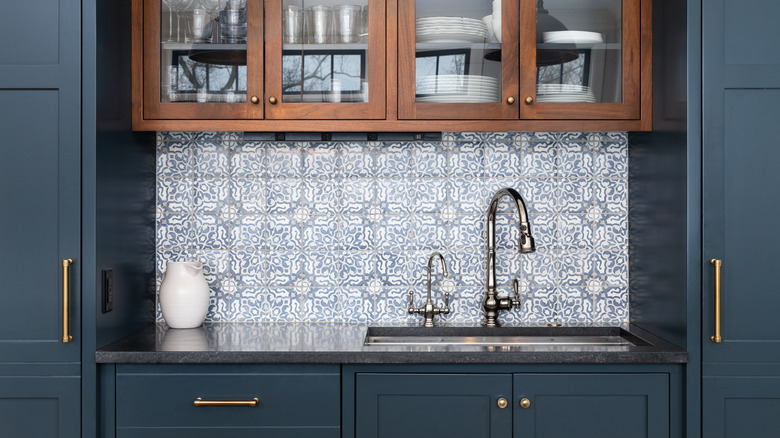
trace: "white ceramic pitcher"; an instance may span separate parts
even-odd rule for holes
[[[189,262],[168,262],[166,268],[160,288],[159,299],[163,316],[168,326],[172,328],[192,328],[199,327],[205,319],[209,305],[209,287],[203,272],[203,264],[199,262],[187,261]]]

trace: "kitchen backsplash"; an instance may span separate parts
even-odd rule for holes
[[[167,261],[203,261],[212,292],[207,321],[291,321],[391,323],[421,320],[406,313],[411,289],[417,306],[424,301],[427,261],[433,251],[443,252],[451,275],[443,279],[438,261],[434,266],[432,294],[440,305],[445,290],[452,293],[451,315],[436,318],[453,322],[481,322],[486,268],[486,209],[495,191],[506,186],[517,189],[527,201],[537,252],[517,254],[517,215],[504,198],[497,225],[497,273],[500,294],[509,295],[513,276],[521,278],[522,309],[501,313],[502,322],[624,323],[628,321],[627,133],[443,133],[441,142],[268,142],[244,140],[242,133],[159,132],[157,136],[157,258],[158,286]]]

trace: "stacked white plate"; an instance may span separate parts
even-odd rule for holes
[[[485,23],[479,19],[475,19],[462,17],[448,17],[432,17],[418,18],[416,24],[416,38],[417,42],[435,43],[480,43],[485,41],[489,36],[488,29]]]
[[[539,84],[537,87],[537,102],[564,103],[595,103],[597,100],[590,87],[586,86],[569,84]]]
[[[486,76],[468,75],[434,75],[423,77],[417,81],[417,102],[454,103],[480,103],[497,102],[499,98],[499,84],[498,79]]]
[[[543,32],[543,43],[562,43],[575,44],[596,44],[603,43],[603,39],[601,34],[597,32],[577,31],[555,31],[551,32]]]

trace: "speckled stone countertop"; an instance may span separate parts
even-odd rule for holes
[[[628,332],[628,337],[639,338],[641,345],[592,346],[582,345],[530,345],[508,346],[446,345],[384,346],[364,345],[368,326],[364,324],[324,323],[207,323],[196,329],[170,329],[164,324],[151,325],[138,333],[109,345],[96,352],[96,362],[101,363],[132,363],[136,364],[181,363],[199,364],[262,363],[421,364],[453,363],[466,364],[548,363],[575,364],[672,364],[687,363],[687,352],[633,325],[625,325],[613,330]],[[601,328],[583,325],[557,328],[564,335],[583,333]],[[549,332],[552,328],[524,326],[526,330],[545,330]],[[443,328],[449,330],[478,326],[458,325]],[[394,325],[393,327],[415,327],[407,325]],[[500,330],[512,330],[503,326]]]

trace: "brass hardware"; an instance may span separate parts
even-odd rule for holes
[[[270,103],[276,105],[278,101],[276,97],[272,96],[269,99],[269,101]]]
[[[527,398],[522,398],[520,401],[520,407],[524,409],[528,409],[531,405],[531,401]]]
[[[73,339],[69,332],[69,269],[72,263],[72,259],[64,259],[62,262],[62,275],[63,315],[63,328],[62,343],[70,343]]]
[[[530,96],[529,96],[525,98],[525,103],[528,105],[532,104],[534,102],[534,98]]]
[[[515,98],[513,96],[509,96],[506,101],[508,103],[506,104],[513,105],[511,104],[515,103]]]
[[[258,104],[260,101],[261,100],[257,97],[259,96],[251,96],[250,100],[252,104]]]
[[[194,406],[198,407],[201,406],[240,406],[253,407],[257,406],[259,402],[258,397],[251,400],[203,400],[200,396],[194,400]]]
[[[722,260],[712,259],[711,262],[715,268],[715,334],[711,336],[711,340],[716,343],[722,343],[721,330],[721,274]]]
[[[498,407],[501,409],[503,409],[507,407],[508,405],[508,403],[506,399],[504,398],[499,398],[497,402]]]

